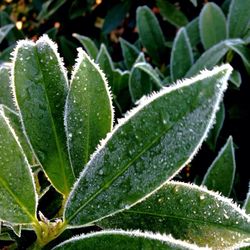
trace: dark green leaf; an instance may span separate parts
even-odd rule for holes
[[[181,28],[178,32],[174,40],[174,42],[173,47],[171,52],[170,67],[171,77],[172,81],[175,81],[184,77],[187,72],[191,67],[193,63],[193,55],[191,45],[185,29],[186,28]]]
[[[206,186],[208,189],[221,192],[224,196],[229,196],[231,192],[233,183],[234,181],[236,165],[234,152],[232,136],[231,138],[230,136],[226,143],[220,151],[218,155],[209,168],[203,180],[202,184]]]
[[[74,37],[81,43],[88,54],[88,55],[94,59],[96,59],[98,53],[98,49],[93,41],[88,37],[84,36],[74,33],[73,36]]]
[[[127,67],[127,69],[131,69],[136,60],[137,59],[140,52],[136,47],[125,40],[121,38],[120,37],[120,42],[122,50],[122,52],[125,63]]]
[[[66,135],[64,129],[63,115],[66,96],[68,91],[68,85],[66,73],[56,49],[55,45],[47,36],[43,36],[38,40],[36,44],[30,41],[20,41],[14,53],[12,76],[17,104],[20,111],[23,124],[32,146],[48,177],[57,190],[66,195],[68,194],[74,182],[74,178],[67,152],[66,139]]]
[[[219,6],[214,3],[207,3],[203,8],[200,14],[199,19],[199,27],[201,40],[204,48],[206,50],[215,45],[223,40],[225,40],[227,37],[226,19],[222,11]]]
[[[229,38],[243,38],[250,28],[249,15],[250,17],[250,1],[248,0],[232,0],[231,3],[229,10],[228,18],[227,22],[228,26]]]
[[[36,215],[37,197],[35,193],[35,186],[31,171],[27,160],[15,134],[1,108],[0,110],[0,183],[0,221],[6,221],[12,223],[21,224],[36,222]]]
[[[158,93],[145,100],[127,115],[113,130],[92,157],[71,193],[65,209],[64,215],[66,222],[73,226],[82,225],[96,221],[104,217],[128,208],[142,199],[170,179],[191,160],[199,148],[214,120],[223,92],[227,86],[226,82],[232,70],[229,65],[224,65],[211,71],[207,71],[198,76],[168,88],[164,88]]]
[[[186,25],[186,29],[190,42],[193,48],[194,47],[200,42],[199,23],[199,18],[196,18],[194,19]]]
[[[243,207],[248,215],[249,213],[250,215],[250,188],[249,186],[249,190],[246,197]]]
[[[125,89],[128,88],[129,79],[130,75],[130,72],[128,71],[122,71],[118,69],[115,69],[113,72],[113,86],[112,90],[113,94],[117,96],[118,95]]]
[[[180,10],[176,8],[176,6],[172,4],[168,1],[164,0],[157,0],[157,5],[163,18],[164,19],[178,28],[184,26],[188,23],[188,20],[186,16]]]
[[[174,182],[168,182],[159,190],[142,202],[123,212],[107,218],[98,223],[103,228],[141,229],[139,230],[158,232],[168,234],[172,234],[175,238],[189,241],[196,244],[200,247],[208,246],[214,249],[233,249],[241,244],[245,240],[249,240],[250,236],[250,217],[234,203],[233,205],[232,201],[204,188],[189,184]]]
[[[165,41],[161,28],[157,19],[150,9],[146,6],[142,6],[144,7],[138,7],[137,10],[137,25],[141,43],[146,48],[147,52],[156,64],[160,65],[162,62],[166,60],[165,55],[166,57],[166,52]]]
[[[6,25],[2,27],[0,27],[0,45],[1,43],[6,36],[9,32],[14,26],[13,24],[9,24],[7,25]]]
[[[90,156],[95,150],[101,139],[105,138],[107,133],[112,130],[113,120],[113,112],[111,98],[105,77],[98,67],[83,50],[79,49],[78,59],[73,72],[69,92],[66,103],[65,114],[65,123],[67,138],[67,143],[70,157],[75,176],[78,177],[81,171],[90,158]]]
[[[230,82],[231,82],[238,88],[239,88],[242,82],[241,75],[239,71],[235,70],[234,69],[230,77]]]
[[[129,250],[148,250],[152,249],[163,250],[173,250],[171,249],[180,250],[188,250],[197,249],[195,245],[191,245],[191,244],[174,239],[170,236],[148,233],[144,233],[137,231],[132,231],[128,232],[120,230],[114,231],[104,231],[75,237],[64,242],[52,249],[57,250],[64,249],[71,250],[69,249],[76,250],[86,249],[97,250],[101,249],[104,250]]]

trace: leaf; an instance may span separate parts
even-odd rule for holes
[[[162,233],[171,234],[176,238],[188,241],[198,245],[199,247],[203,247],[207,246],[213,249],[236,249],[233,247],[239,247],[245,240],[249,240],[250,236],[250,217],[229,199],[221,196],[216,193],[195,185],[171,181],[169,182],[159,190],[144,201],[125,211],[105,219],[99,223],[103,228],[107,228],[138,229],[145,231],[149,230]]]
[[[5,221],[16,224],[32,223],[36,221],[36,217],[37,197],[35,193],[35,185],[29,165],[13,129],[10,126],[8,119],[4,115],[2,109],[0,109],[0,182],[0,221]]]
[[[231,82],[238,88],[239,88],[242,82],[241,75],[239,71],[235,70],[234,69],[230,77],[230,82]]]
[[[96,59],[96,63],[99,64],[100,67],[104,72],[107,78],[108,82],[111,87],[111,88],[113,92],[113,84],[114,86],[113,79],[113,75],[114,67],[113,62],[108,51],[107,50],[106,46],[103,44],[102,43],[98,54]]]
[[[123,56],[127,69],[131,69],[136,60],[137,59],[140,52],[135,46],[131,44],[127,41],[121,38],[120,37],[120,42]]]
[[[191,77],[196,74],[201,70],[205,68],[208,69],[210,69],[216,65],[223,57],[227,52],[228,50],[229,45],[232,45],[244,43],[241,39],[232,39],[224,41],[223,41],[216,45],[215,45],[203,53],[200,57],[193,65],[189,70],[186,75],[185,77]]]
[[[197,0],[190,0],[191,3],[196,7],[197,7]]]
[[[231,192],[234,180],[236,167],[234,150],[232,137],[230,136],[227,141],[226,143],[220,151],[218,155],[209,168],[203,180],[202,184],[206,186],[207,188],[211,190],[218,191],[224,195],[225,196],[229,196]]]
[[[78,58],[73,70],[68,96],[66,101],[65,116],[65,125],[67,137],[67,142],[70,158],[75,176],[79,177],[79,174],[85,165],[89,160],[90,156],[95,150],[100,140],[104,138],[108,132],[112,131],[113,119],[113,110],[111,100],[111,98],[105,77],[98,67],[82,49],[78,48]]]
[[[125,89],[128,88],[128,85],[130,73],[129,71],[122,71],[119,69],[115,69],[113,72],[113,94],[117,96],[118,95]]]
[[[221,103],[220,107],[216,114],[216,117],[215,121],[216,121],[213,127],[209,132],[208,137],[206,141],[210,149],[210,150],[215,151],[216,147],[217,140],[218,138],[224,123],[225,117],[225,108],[223,103]]]
[[[229,34],[229,38],[243,38],[250,28],[249,18],[250,14],[250,1],[248,0],[240,0],[242,1],[236,0],[232,0],[230,5],[229,12],[227,20],[228,30]]]
[[[31,147],[25,134],[22,128],[22,125],[19,114],[14,111],[3,105],[0,105],[0,109],[1,108],[3,113],[8,120],[10,125],[14,130],[16,135],[28,161],[30,165],[34,165],[37,163]]]
[[[199,27],[201,40],[204,48],[206,50],[208,49],[227,38],[227,34],[226,19],[222,11],[219,6],[214,3],[211,2],[204,5],[199,17]]]
[[[73,36],[74,37],[81,43],[88,54],[88,55],[94,59],[96,59],[98,53],[98,49],[93,41],[88,37],[80,35],[76,33],[74,33]]]
[[[143,233],[139,231],[132,231],[112,230],[107,231],[103,231],[75,237],[63,242],[54,248],[52,250],[69,249],[85,249],[100,250],[98,249],[107,250],[111,249],[114,250],[124,250],[128,249],[135,250],[147,249],[168,250],[174,249],[179,250],[190,249],[197,249],[197,247],[188,243],[173,239],[171,236],[162,235],[158,234],[154,234],[146,232]]]
[[[246,197],[243,207],[248,215],[249,213],[250,215],[250,187]]]
[[[127,115],[113,130],[92,157],[73,189],[66,204],[64,218],[71,226],[84,225],[98,220],[104,217],[126,209],[143,199],[170,179],[192,159],[206,136],[215,117],[215,113],[222,98],[222,93],[226,87],[226,82],[232,69],[228,64],[210,71],[204,72],[196,77],[162,90],[144,101]]]
[[[164,37],[158,21],[154,14],[152,12],[147,6],[142,6],[144,7],[138,7],[137,10],[137,16],[136,18],[138,30],[140,38],[142,45],[146,48],[147,52],[149,55],[157,65],[161,65],[161,64],[165,59],[166,54],[165,39]]]
[[[178,32],[174,40],[174,42],[173,47],[171,52],[170,67],[171,77],[172,81],[175,81],[184,77],[187,72],[191,67],[193,63],[193,55],[191,45],[185,29],[186,28],[181,28]]]
[[[187,33],[192,47],[195,47],[200,41],[199,24],[199,18],[196,18],[194,19],[186,25],[186,31]]]
[[[104,34],[108,34],[109,33],[120,25],[121,25],[126,16],[126,15],[129,10],[131,6],[132,2],[131,0],[126,0],[128,1],[123,1],[115,5],[109,9],[104,21],[103,28],[102,30]]]
[[[231,43],[227,44],[227,46],[240,56],[243,62],[248,73],[250,74],[250,50],[246,45],[241,43],[237,44],[234,44]]]
[[[14,105],[13,97],[11,92],[10,79],[10,65],[8,64],[3,64],[1,65],[0,66],[0,91],[0,104],[4,104],[5,105],[11,109],[14,110],[16,109]]]
[[[13,24],[10,24],[6,25],[2,27],[0,27],[0,45],[6,36],[14,26]]]
[[[23,125],[36,155],[51,182],[57,190],[65,195],[68,194],[74,181],[74,178],[67,151],[66,138],[64,127],[63,115],[66,96],[68,91],[68,85],[66,73],[58,54],[55,45],[47,36],[43,36],[38,40],[36,44],[30,41],[23,41],[19,42],[14,53],[12,74],[13,86],[17,105],[20,110],[21,117]]]
[[[143,96],[151,93],[153,89],[154,84],[155,85],[159,88],[162,87],[161,82],[161,81],[156,73],[150,64],[146,63],[137,63],[133,66],[129,79],[129,89],[132,101],[135,103],[137,101]]]
[[[157,5],[163,18],[173,25],[178,28],[184,26],[188,23],[188,20],[186,16],[180,10],[176,8],[176,6],[172,4],[168,1],[164,0],[157,0]]]

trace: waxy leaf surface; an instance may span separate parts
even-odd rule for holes
[[[36,212],[37,200],[34,183],[29,165],[27,160],[15,134],[1,108],[0,111],[0,184],[0,221],[5,221],[16,224],[33,223],[36,219]]]
[[[67,143],[71,161],[75,176],[79,177],[79,174],[85,165],[89,160],[90,156],[95,150],[100,140],[105,138],[107,133],[111,131],[113,123],[113,113],[110,95],[105,77],[98,67],[83,50],[79,49],[78,59],[73,72],[69,92],[66,103],[65,114],[65,123],[67,138]]]
[[[172,87],[162,89],[161,91],[146,100],[128,114],[113,130],[92,157],[74,187],[67,202],[64,215],[66,222],[73,226],[82,225],[96,221],[104,217],[128,208],[133,205],[158,188],[171,178],[191,160],[205,138],[212,124],[224,91],[227,85],[227,81],[232,69],[229,65],[224,65],[211,71],[203,72],[195,78],[187,80]]]
[[[178,32],[175,38],[173,46],[171,53],[171,58],[170,69],[172,81],[175,81],[184,77],[187,72],[191,67],[193,63],[193,55],[191,45],[185,29],[186,28],[181,28]]]
[[[131,208],[99,222],[99,225],[106,228],[139,229],[141,230],[172,234],[175,238],[189,241],[203,247],[207,246],[216,249],[234,249],[233,247],[239,245],[244,241],[250,240],[250,217],[242,210],[230,200],[221,196],[214,192],[208,191],[207,189],[190,184],[186,184],[178,182],[169,182],[147,199]]]
[[[214,3],[207,3],[203,8],[200,14],[199,19],[199,27],[201,40],[204,48],[206,50],[215,45],[223,40],[225,40],[227,37],[226,19],[222,11],[219,6],[218,6]]]
[[[209,190],[217,191],[221,192],[224,196],[229,196],[231,192],[235,174],[235,167],[236,169],[235,160],[232,136],[231,138],[230,136],[226,143],[221,150],[218,155],[209,168],[203,180],[202,184],[206,186]]]
[[[21,114],[21,118],[26,132],[33,148],[49,179],[58,191],[66,195],[68,194],[74,182],[74,178],[67,152],[66,139],[64,128],[63,114],[68,87],[67,77],[60,58],[56,51],[55,44],[46,36],[44,36],[35,43],[28,41],[21,41],[15,50],[13,62],[12,77],[14,91],[17,104]]]
[[[172,237],[163,235],[155,234],[144,233],[137,231],[132,231],[128,232],[119,230],[115,231],[106,231],[89,234],[75,237],[64,242],[52,249],[54,250],[73,249],[71,250],[79,249],[83,249],[100,250],[98,249],[107,250],[128,250],[126,249],[137,250],[145,249],[169,250],[173,249],[180,250],[186,250],[199,249],[194,245],[188,244],[188,243],[173,239]]]

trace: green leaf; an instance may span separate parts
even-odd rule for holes
[[[136,60],[137,59],[140,52],[136,47],[125,40],[121,38],[120,37],[120,42],[123,56],[127,69],[131,69]]]
[[[249,213],[250,215],[250,186],[249,188],[249,192],[248,190],[247,196],[244,203],[243,207],[248,215]]]
[[[193,65],[189,70],[186,75],[186,77],[191,77],[196,74],[201,70],[205,68],[207,69],[211,69],[213,67],[222,59],[229,49],[229,46],[245,43],[240,39],[231,39],[229,40],[223,41],[218,44],[215,45],[203,53],[200,57]]]
[[[104,72],[107,78],[108,82],[111,87],[111,88],[113,92],[113,84],[114,86],[113,79],[113,75],[114,67],[113,62],[108,51],[107,50],[106,46],[103,44],[102,43],[98,54],[96,59],[97,65],[98,63],[100,67]]]
[[[10,70],[10,64],[2,64],[4,65],[0,65],[0,100],[0,104],[3,104],[10,108],[10,109],[15,110],[14,102],[11,89]]]
[[[225,117],[225,108],[223,103],[221,103],[220,108],[216,114],[215,124],[211,130],[209,132],[208,137],[206,141],[206,142],[211,150],[215,152],[217,140],[218,138],[224,123]]]
[[[0,27],[0,44],[1,44],[3,40],[10,31],[14,26],[13,24],[10,24],[6,25],[2,27]]]
[[[222,11],[219,6],[214,3],[211,2],[204,5],[199,17],[199,27],[201,40],[204,48],[206,50],[210,48],[220,42],[226,39],[227,37],[226,19]]]
[[[36,217],[37,197],[35,193],[35,187],[34,182],[30,168],[17,137],[14,132],[14,131],[10,126],[8,119],[4,115],[2,109],[0,109],[0,182],[0,221],[6,221],[12,223],[19,224],[32,223],[36,221]]]
[[[129,89],[131,97],[131,98],[134,103],[139,100],[142,96],[147,95],[151,93],[154,85],[160,88],[162,87],[161,82],[161,81],[156,73],[150,64],[146,63],[137,63],[133,66],[129,79]]]
[[[137,10],[137,25],[141,43],[146,48],[147,52],[149,55],[157,65],[159,65],[167,59],[165,58],[166,54],[165,39],[158,21],[154,14],[152,12],[147,6],[142,6],[144,7],[138,7]]]
[[[235,70],[234,69],[230,77],[230,82],[231,82],[238,88],[239,88],[242,82],[241,75],[239,71]]]
[[[98,49],[93,41],[88,37],[84,36],[74,33],[73,36],[74,37],[81,43],[88,54],[88,55],[94,59],[96,59],[98,53]]]
[[[144,201],[125,211],[105,219],[98,224],[105,228],[139,229],[145,231],[149,230],[156,232],[173,235],[173,237],[197,244],[200,248],[207,246],[213,249],[235,249],[234,247],[239,247],[244,240],[250,240],[250,217],[242,210],[230,200],[204,188],[194,185],[170,181],[159,190]]]
[[[197,7],[197,0],[190,0],[191,3],[196,7]]]
[[[250,50],[246,45],[242,43],[236,44],[229,43],[228,45],[227,43],[227,46],[240,56],[243,62],[248,73],[250,74]]]
[[[68,87],[66,72],[58,55],[55,44],[45,35],[38,40],[36,44],[30,41],[21,41],[15,49],[13,61],[12,77],[17,105],[20,110],[21,117],[24,127],[35,153],[44,169],[48,178],[58,191],[66,195],[68,194],[74,182],[74,178],[67,151],[66,136],[64,129],[63,113]]]
[[[10,125],[14,130],[17,137],[28,161],[31,166],[36,164],[37,163],[31,147],[25,134],[22,128],[22,125],[21,120],[19,114],[14,111],[3,105],[0,105],[1,109],[5,116],[8,120]]]
[[[192,159],[206,136],[213,122],[223,92],[227,86],[226,82],[232,69],[229,65],[224,65],[211,71],[204,72],[196,77],[164,89],[145,100],[125,117],[113,130],[92,157],[73,189],[67,202],[64,215],[66,222],[73,226],[82,225],[96,221],[104,217],[128,208],[142,199],[170,179]]]
[[[199,24],[199,18],[196,18],[194,19],[186,25],[186,31],[187,33],[192,47],[195,47],[200,41]]]
[[[193,55],[191,45],[185,29],[186,28],[181,28],[178,32],[174,40],[174,42],[173,47],[171,52],[170,67],[171,77],[172,81],[175,81],[184,77],[187,72],[191,67],[193,63]]]
[[[129,10],[132,3],[132,1],[131,0],[128,0],[120,2],[109,9],[104,21],[103,28],[103,30],[102,28],[104,34],[108,34],[109,33],[120,25],[121,25],[126,16],[126,15]]]
[[[157,0],[157,5],[163,18],[173,25],[178,28],[184,26],[188,23],[188,20],[186,16],[180,10],[176,8],[176,6],[172,4],[168,1],[164,0]]]
[[[235,160],[234,150],[232,137],[230,136],[227,141],[226,143],[220,151],[218,155],[209,168],[203,180],[202,184],[206,186],[207,188],[211,190],[218,191],[224,195],[225,196],[229,196],[231,192],[234,180],[235,174],[236,165]]]
[[[115,69],[113,72],[113,88],[112,90],[113,94],[117,96],[118,95],[125,89],[128,88],[129,79],[130,75],[130,72],[128,71],[122,71],[119,69]]]
[[[53,250],[68,249],[83,249],[100,250],[98,249],[107,250],[127,250],[125,249],[136,250],[146,249],[169,250],[173,249],[180,250],[188,250],[197,249],[197,247],[188,243],[174,239],[170,236],[149,233],[137,231],[108,230],[110,231],[103,231],[75,237],[64,242],[53,248]]]
[[[250,28],[249,15],[250,17],[250,1],[248,0],[232,0],[231,3],[227,20],[228,30],[229,34],[229,38],[243,38]]]
[[[113,119],[113,112],[111,98],[105,77],[98,67],[83,50],[79,49],[78,52],[78,59],[73,72],[66,104],[65,113],[65,124],[67,137],[67,141],[70,158],[74,173],[78,177],[81,171],[90,158],[90,156],[95,150],[100,140],[104,138],[108,132],[112,131]]]

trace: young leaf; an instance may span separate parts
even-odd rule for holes
[[[159,88],[162,87],[161,82],[161,81],[156,73],[149,63],[137,63],[133,66],[129,79],[129,89],[132,101],[135,103],[137,101],[143,96],[151,93],[153,89],[153,85],[155,85]]]
[[[19,114],[14,111],[3,105],[0,105],[0,109],[1,108],[3,113],[8,120],[10,125],[14,130],[17,137],[30,165],[34,165],[36,164],[36,160],[31,147],[25,134],[22,128],[22,125]]]
[[[16,224],[32,223],[36,221],[36,217],[37,197],[35,193],[35,186],[31,171],[27,160],[16,136],[13,129],[10,126],[8,119],[4,115],[2,109],[0,109],[0,182],[0,221],[5,221]]]
[[[203,53],[200,57],[193,65],[189,70],[186,75],[185,77],[191,77],[196,74],[201,70],[205,68],[210,69],[216,65],[223,57],[227,52],[228,50],[229,45],[233,45],[245,43],[240,39],[231,39],[229,40],[223,41],[218,44],[215,45]]]
[[[112,90],[113,90],[113,75],[114,67],[113,62],[105,45],[103,43],[100,48],[100,50],[97,56],[96,61],[99,65],[100,67],[104,72],[107,78],[109,85],[110,85]]]
[[[221,129],[222,129],[225,118],[225,108],[223,103],[221,103],[220,107],[217,113],[216,114],[215,124],[211,130],[209,132],[206,142],[211,150],[214,151],[215,151],[217,140],[219,136]]]
[[[249,213],[250,215],[250,186],[249,188],[249,192],[248,190],[247,196],[244,203],[243,207],[248,215]]]
[[[85,165],[89,160],[90,156],[96,148],[100,140],[104,138],[107,133],[111,131],[113,123],[113,112],[111,98],[105,77],[98,67],[83,50],[79,49],[77,62],[74,67],[65,109],[65,124],[68,148],[71,162],[75,176],[79,176],[79,174]]]
[[[56,246],[53,250],[68,249],[83,249],[100,250],[98,249],[107,250],[124,250],[128,249],[135,250],[147,249],[168,250],[174,249],[177,250],[187,250],[198,249],[195,245],[189,244],[189,243],[174,239],[170,236],[148,233],[149,232],[132,231],[111,230],[107,231],[103,231],[80,236],[72,238]]]
[[[249,25],[250,7],[250,1],[248,0],[232,0],[230,5],[229,12],[227,20],[228,30],[229,34],[229,38],[243,38],[244,36],[248,31],[250,27]]]
[[[229,196],[231,192],[233,183],[234,181],[236,164],[235,166],[235,159],[232,136],[230,136],[218,155],[209,168],[203,180],[202,184],[206,186],[208,189],[221,192],[224,196]]]
[[[164,89],[145,100],[122,120],[109,135],[92,157],[74,187],[67,202],[64,215],[66,222],[73,226],[82,225],[98,220],[104,217],[128,208],[143,199],[162,185],[171,178],[191,160],[205,138],[213,122],[223,92],[227,86],[226,82],[232,70],[229,65],[224,65],[211,71],[204,72],[194,78]]]
[[[168,21],[170,23],[178,28],[184,26],[188,23],[188,20],[186,16],[172,4],[168,1],[164,0],[157,0],[157,5],[163,18],[164,19]]]
[[[10,65],[8,64],[4,64],[0,66],[0,91],[0,104],[4,104],[5,105],[11,109],[14,110],[16,109],[14,105],[13,97],[11,93],[11,89],[10,82],[11,84],[10,75]]]
[[[227,37],[226,19],[222,11],[219,6],[214,3],[207,3],[203,8],[200,14],[199,19],[199,27],[201,39],[204,49],[206,50],[215,45],[223,40],[225,40]]]
[[[137,18],[136,16],[137,22],[138,30],[140,38],[142,45],[146,48],[147,52],[153,60],[157,65],[160,65],[165,59],[166,54],[165,39],[157,19],[150,9],[146,6],[142,6],[144,7],[138,7],[137,10]]]
[[[137,59],[140,52],[136,47],[125,40],[121,38],[120,37],[120,42],[123,56],[125,63],[128,69],[131,69],[136,60]]]
[[[115,69],[113,72],[113,88],[112,92],[117,96],[118,95],[125,89],[129,86],[128,85],[130,73],[129,71],[122,71],[119,69]]]
[[[36,43],[29,41],[20,41],[14,52],[12,73],[13,89],[16,98],[16,102],[20,112],[23,125],[36,155],[44,169],[49,179],[58,191],[66,195],[68,194],[74,181],[73,173],[67,153],[66,136],[64,129],[64,125],[63,116],[65,101],[68,89],[68,85],[66,73],[58,54],[57,53],[55,44],[46,36],[42,36]]]
[[[10,31],[14,26],[13,24],[10,24],[6,25],[2,27],[0,27],[0,44],[1,44],[3,40]]]
[[[213,249],[234,249],[246,240],[250,240],[250,217],[242,210],[230,200],[221,196],[216,193],[195,185],[176,182],[169,182],[146,200],[123,212],[107,218],[99,222],[99,225],[104,228],[138,229],[145,231],[149,230],[162,233],[171,234],[176,238],[195,243],[200,247],[207,246]]]
[[[230,77],[230,82],[231,82],[238,88],[239,88],[242,82],[241,75],[239,71],[235,70],[234,69]]]
[[[196,18],[194,19],[186,25],[186,31],[187,33],[192,47],[195,47],[200,41],[199,24],[199,18]]]
[[[81,43],[88,54],[88,55],[94,59],[96,59],[98,53],[98,49],[93,41],[88,37],[84,36],[74,33],[72,36],[74,37]]]
[[[192,66],[193,62],[193,55],[191,45],[185,29],[186,28],[181,28],[178,32],[174,40],[174,42],[173,47],[171,52],[170,67],[171,77],[172,81],[175,81],[184,77],[190,67]]]

